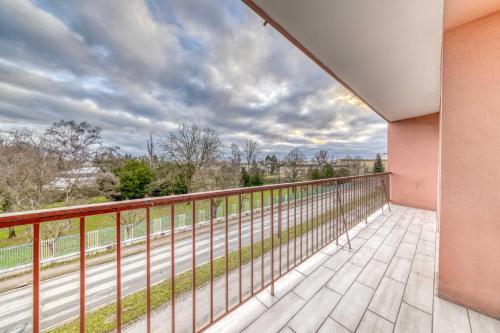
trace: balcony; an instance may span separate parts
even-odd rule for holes
[[[435,259],[438,275],[434,280],[435,294],[454,303],[466,306],[492,318],[500,319],[500,235],[498,190],[500,177],[496,166],[500,161],[498,154],[491,154],[500,144],[499,117],[498,108],[500,96],[497,92],[500,84],[500,2],[488,0],[407,1],[403,7],[400,1],[308,1],[242,0],[263,20],[264,24],[280,33],[322,69],[363,101],[388,122],[388,169],[391,173],[391,204],[436,211],[439,218],[439,258]],[[445,327],[444,332],[488,331],[486,327],[478,329],[476,317],[484,318],[469,311],[469,320],[462,320],[451,313],[467,313],[436,298],[429,315],[433,314],[431,329],[441,331],[443,317],[455,323],[454,327]],[[399,317],[389,317],[399,330],[408,311],[399,311]],[[411,267],[419,268],[422,262],[414,261]],[[422,331],[430,325],[414,326]],[[341,300],[333,311],[332,317],[341,305]],[[407,309],[404,300],[400,309]],[[490,331],[499,332],[496,325]]]
[[[348,1],[242,0],[264,23],[258,29],[275,29],[335,80],[388,122],[388,173],[174,196],[0,215],[0,228],[20,227],[24,233],[21,246],[0,249],[0,332],[205,332],[433,332],[500,333],[500,230],[499,173],[500,119],[500,1],[489,0],[399,1]],[[51,45],[68,34],[41,34],[12,20],[13,34],[5,33],[9,45],[20,47],[20,52],[9,52],[11,56],[27,54],[30,61],[38,57],[29,46]],[[44,51],[46,61],[29,68],[28,64],[6,61],[7,74],[28,70],[61,85],[60,74],[95,66],[74,67],[81,57],[59,62]],[[7,88],[6,110],[15,113],[18,107],[33,107],[46,98],[50,107],[37,107],[52,113],[53,99],[39,96],[52,89],[36,90],[31,104],[26,91],[43,84],[22,85],[23,80],[15,80],[15,87]],[[71,234],[63,241],[46,230],[63,223],[72,226]],[[231,82],[232,75],[216,75],[224,85],[223,93],[240,88]],[[237,68],[238,78],[259,70],[229,61]],[[84,100],[73,112],[82,112],[86,107],[95,115],[94,101]],[[92,55],[108,57],[107,47],[91,44]],[[82,87],[108,85],[105,76],[92,83],[85,77]],[[335,111],[336,99],[322,93],[317,96]],[[75,45],[95,40],[76,33]],[[274,96],[275,85],[264,85],[265,95]],[[331,126],[343,129],[344,118],[339,116]],[[374,127],[364,126],[361,137],[368,138]],[[74,26],[61,17],[57,27]],[[66,64],[60,71],[49,73],[55,64]],[[39,17],[48,22],[57,9]],[[179,39],[180,43],[198,49],[190,40]],[[284,101],[290,106],[295,99],[283,94]],[[324,137],[334,133],[315,128]],[[281,53],[276,53],[270,61],[280,61]],[[253,101],[243,98],[244,103],[252,109]],[[240,10],[232,11],[238,24]],[[162,35],[165,29],[150,29]],[[266,113],[274,105],[266,102]],[[128,42],[119,52],[130,49]],[[299,77],[292,85],[303,84]],[[144,74],[153,73],[148,65]],[[163,95],[160,88],[152,95]],[[314,114],[314,107],[303,110]],[[108,87],[101,92],[110,96]]]

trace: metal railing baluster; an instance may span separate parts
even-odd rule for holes
[[[191,204],[192,206],[192,213],[191,211],[192,219],[192,236],[191,234],[192,240],[191,248],[192,252],[192,332],[195,333],[196,331],[196,273],[196,202],[194,199]],[[149,287],[149,281],[148,284]],[[148,316],[149,318],[149,313]]]
[[[170,254],[171,276],[171,332],[174,333],[176,332],[175,311],[175,304],[176,300],[175,293],[175,238],[174,234],[175,228],[175,205],[171,203],[170,208]]]
[[[86,314],[85,316],[86,308],[85,301],[86,299],[85,294],[86,294],[85,290],[86,286],[85,281],[86,274],[85,273],[85,217],[80,217],[79,224],[79,230],[80,252],[80,309],[79,307],[80,313],[80,332],[83,333],[85,332],[85,324]]]
[[[120,333],[122,324],[121,319],[121,260],[121,213],[119,210],[116,214],[116,246],[117,252],[116,256],[117,260],[116,267],[116,279],[117,286],[116,303],[116,312],[117,332]]]

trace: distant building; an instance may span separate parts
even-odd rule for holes
[[[60,176],[56,178],[52,184],[56,189],[60,189],[62,190],[75,185],[82,187],[92,186],[95,185],[98,177],[102,173],[99,168],[94,166],[89,165],[81,168],[66,171],[62,172]]]

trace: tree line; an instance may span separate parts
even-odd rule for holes
[[[210,128],[191,124],[182,124],[162,137],[149,136],[146,142],[146,155],[136,158],[128,154],[121,154],[119,147],[104,145],[101,129],[86,122],[60,120],[44,131],[25,129],[0,132],[0,211],[14,211],[39,208],[58,201],[68,205],[94,197],[104,197],[110,200],[135,199],[151,196],[158,196],[224,189],[245,186],[256,186],[274,182],[329,178],[349,175],[350,171],[346,168],[334,169],[332,161],[324,149],[315,154],[312,165],[304,172],[306,157],[300,149],[294,147],[281,160],[274,154],[261,158],[262,149],[255,140],[248,140],[241,146],[233,142],[226,150],[217,132]],[[378,154],[373,172],[379,172],[384,168]],[[64,228],[59,228],[54,234],[64,233]],[[14,237],[15,231],[11,230]]]

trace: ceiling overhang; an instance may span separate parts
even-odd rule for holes
[[[312,1],[296,0],[242,0],[267,22],[280,32],[341,84],[356,95],[387,121],[395,121],[440,112],[442,42],[444,31],[452,29],[484,16],[500,10],[500,0],[377,0],[316,0]]]
[[[393,121],[438,112],[440,107],[440,86],[443,2],[434,0],[358,0],[354,1],[334,0],[317,0],[313,1],[293,0],[243,0],[258,14],[284,35],[331,75],[360,98],[386,120]]]
[[[316,0],[312,1],[296,0],[242,0],[267,22],[280,32],[341,84],[356,95],[387,121],[394,121],[440,112],[442,41],[444,32],[453,29],[500,10],[500,0],[378,0]]]

